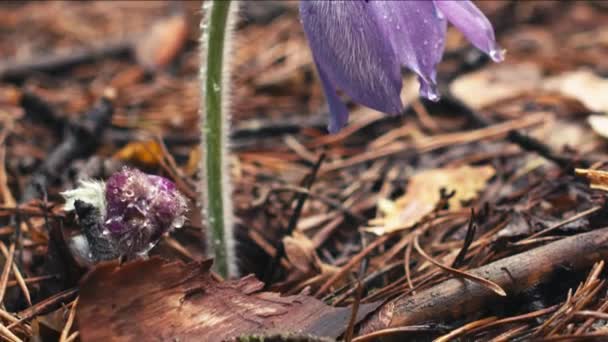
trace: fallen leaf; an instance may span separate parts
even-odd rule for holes
[[[576,175],[582,176],[587,178],[590,183],[590,187],[593,189],[596,189],[608,192],[608,171],[597,170],[589,169],[576,169],[575,171]]]
[[[524,63],[520,64],[503,64],[493,65],[476,72],[466,74],[459,77],[451,83],[450,88],[453,95],[474,109],[480,109],[497,102],[532,92],[553,92],[579,101],[589,110],[596,112],[608,112],[608,99],[604,94],[608,93],[608,79],[600,77],[588,69],[582,69],[566,72],[550,77],[543,77],[541,67],[531,63]]]
[[[594,132],[601,136],[605,138],[608,138],[608,116],[606,115],[590,115],[587,120]]]
[[[468,202],[476,198],[479,191],[484,188],[488,180],[494,176],[496,170],[491,166],[474,167],[466,165],[455,168],[442,168],[423,171],[411,177],[405,195],[394,201],[384,200],[378,203],[383,216],[370,222],[373,226],[365,229],[376,234],[381,235],[398,230],[410,228],[433,211],[441,198],[440,192],[443,188],[448,193],[455,192],[454,196],[449,199],[450,210],[457,210],[462,208],[463,202]]]
[[[224,282],[217,282],[209,272],[210,262],[195,263],[168,262],[156,257],[148,260],[140,260],[120,266],[115,262],[100,264],[82,280],[77,315],[81,341],[155,341],[159,340],[200,341],[229,341],[241,336],[255,335],[294,334],[336,338],[342,334],[350,319],[351,309],[331,307],[312,297],[301,295],[285,296],[272,292],[260,292],[264,285],[252,276]],[[359,307],[358,322],[376,308],[379,304],[368,304]]]
[[[458,78],[451,83],[450,88],[453,95],[470,107],[475,109],[479,109],[502,100],[515,97],[539,88],[542,81],[542,76],[541,69],[536,65],[531,63],[515,64],[508,64],[507,63],[493,65],[476,72],[466,74]]]
[[[113,158],[138,163],[147,166],[157,166],[162,159],[163,152],[161,147],[156,140],[150,140],[146,141],[139,141],[131,142],[114,154]]]
[[[139,64],[148,69],[157,69],[165,67],[175,58],[185,45],[188,37],[188,26],[185,16],[181,15],[174,15],[167,18],[160,20],[144,35],[138,40],[135,51],[136,57]]]
[[[567,72],[548,78],[543,83],[543,89],[550,91],[555,91],[578,100],[584,104],[590,110],[596,112],[608,112],[608,98],[604,95],[608,93],[608,79],[597,76],[595,73],[588,69],[578,70]]]
[[[289,272],[286,280],[275,285],[277,289],[291,289],[291,293],[296,293],[302,290],[306,287],[310,287],[313,292],[317,289],[326,281],[341,269],[333,265],[322,262],[316,252],[314,242],[304,234],[298,231],[294,231],[292,235],[284,238],[283,242],[285,250],[285,255],[289,262],[294,268]],[[343,286],[346,276],[335,283],[335,287]]]
[[[302,233],[295,230],[292,236],[288,236],[283,239],[283,242],[285,250],[285,254],[289,262],[300,272],[307,273],[313,270],[318,269],[317,265],[320,261],[316,254],[313,242]]]

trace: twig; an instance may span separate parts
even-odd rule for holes
[[[509,141],[517,145],[524,150],[536,153],[548,160],[552,161],[559,166],[571,172],[574,170],[573,166],[578,165],[584,167],[588,166],[590,163],[584,160],[575,160],[557,153],[549,146],[537,139],[528,135],[522,133],[518,130],[513,130],[508,133],[507,138]],[[441,101],[445,102],[460,109],[464,115],[466,115],[477,127],[487,127],[493,124],[490,120],[486,119],[474,110],[455,97],[448,91]]]
[[[76,158],[79,158],[87,155],[96,149],[101,138],[102,133],[109,124],[114,110],[111,100],[114,94],[109,94],[109,96],[105,96],[78,122],[72,125],[61,143],[49,154],[40,167],[34,174],[24,192],[22,200],[26,201],[37,197],[38,188],[46,189],[53,181],[59,177],[59,173]]]
[[[463,265],[465,259],[468,251],[470,247],[474,240],[475,235],[477,228],[477,226],[475,222],[476,218],[474,208],[471,208],[471,215],[467,229],[463,246],[454,260],[451,267],[458,268]]]
[[[317,176],[319,170],[325,158],[325,154],[321,154],[312,169],[311,172],[302,182],[304,192],[298,192],[295,198],[296,200],[296,205],[290,218],[284,234],[287,236],[292,234],[295,229],[305,202],[309,195],[309,190]],[[277,265],[279,265],[280,261],[285,255],[285,249],[283,243],[280,243],[276,251],[274,258],[268,266],[265,273],[265,283],[270,284],[275,276]]]
[[[124,55],[130,52],[133,44],[131,41],[119,41],[117,42],[105,42],[99,46],[86,49],[67,51],[61,53],[41,56],[37,56],[32,60],[25,61],[11,60],[0,63],[0,80],[19,81],[31,74],[39,72],[53,72],[62,70],[84,63],[92,62],[103,57]]]
[[[344,335],[345,342],[352,342],[354,334],[355,325],[356,325],[358,311],[363,291],[363,288],[360,281],[357,281],[356,288],[357,295],[354,302],[352,306],[352,310],[351,315],[348,326]]]
[[[572,271],[587,268],[597,261],[608,257],[608,228],[601,229],[565,238],[526,252],[502,259],[470,271],[470,273],[483,277],[499,285],[509,294],[517,294],[533,286],[550,280],[555,271],[565,265]],[[412,296],[398,298],[389,302],[369,320],[363,330],[367,332],[385,328],[420,324],[421,322],[454,320],[482,309],[498,298],[494,292],[481,285],[469,280],[457,279],[450,279],[428,289],[419,292]]]

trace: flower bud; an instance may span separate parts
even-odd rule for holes
[[[79,188],[61,193],[66,199],[65,210],[73,210],[84,205],[74,205],[81,202],[86,203],[100,213],[96,217],[99,222],[89,222],[91,216],[81,217],[83,211],[76,210],[82,226],[84,236],[88,242],[92,261],[106,260],[116,256],[123,256],[129,258],[139,255],[145,255],[158,242],[162,235],[174,228],[179,228],[184,224],[187,207],[187,202],[185,198],[177,189],[174,183],[163,177],[145,174],[139,170],[125,167],[120,171],[113,174],[105,183],[101,182],[83,181]],[[107,251],[109,245],[115,251]],[[96,248],[103,245],[103,249]]]

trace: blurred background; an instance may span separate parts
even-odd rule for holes
[[[327,109],[298,16],[296,1],[242,1],[240,20],[234,37],[232,117],[234,198],[238,220],[238,238],[243,274],[251,272],[285,294],[320,288],[372,240],[361,230],[392,215],[414,174],[425,170],[466,165],[490,166],[493,174],[482,181],[478,204],[492,210],[480,225],[478,236],[487,233],[485,243],[476,245],[470,267],[529,248],[531,244],[509,249],[510,243],[591,207],[596,197],[588,188],[546,160],[503,139],[513,129],[522,130],[573,159],[606,160],[608,118],[608,1],[476,1],[494,26],[499,44],[507,50],[505,63],[495,64],[468,43],[456,29],[449,27],[444,59],[437,72],[444,101],[436,104],[419,99],[416,79],[405,70],[402,98],[407,108],[401,116],[391,117],[351,104],[351,123],[337,135],[326,134]],[[196,1],[1,1],[0,8],[0,238],[7,241],[19,232],[19,264],[25,276],[71,273],[64,260],[50,255],[54,245],[47,219],[63,222],[61,191],[75,187],[78,178],[105,178],[125,164],[169,177],[192,202],[188,224],[162,241],[152,253],[185,260],[203,259],[201,217],[196,206],[197,168],[201,155],[198,145],[199,68],[198,45],[201,3]],[[406,288],[399,238],[391,239],[361,265],[359,277],[370,276],[369,288],[385,288],[362,295],[364,301],[390,298]],[[469,209],[458,206],[421,245],[438,259],[454,257],[468,228]],[[75,286],[78,277],[65,277],[58,283],[30,286],[34,302]],[[344,290],[337,304],[348,303],[358,285],[347,277],[334,282]],[[27,303],[14,286],[3,304],[10,309],[26,309]],[[567,233],[606,225],[586,220],[565,228]],[[496,125],[484,130],[464,112],[474,112]],[[415,285],[424,281],[428,267],[412,270]],[[563,299],[567,289],[555,287],[550,303]],[[67,222],[62,230],[78,230],[74,222]],[[511,314],[532,311],[516,305]],[[274,258],[290,245],[280,263]],[[24,221],[15,229],[15,216]]]

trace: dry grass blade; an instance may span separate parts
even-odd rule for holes
[[[21,342],[22,340],[14,334],[6,327],[2,324],[0,322],[0,335],[10,342]]]
[[[417,332],[427,332],[436,331],[437,329],[436,327],[432,327],[428,325],[416,325],[412,326],[407,326],[394,328],[390,328],[379,330],[374,332],[359,336],[353,339],[352,342],[362,342],[375,341],[384,337],[399,334]]]
[[[594,299],[597,294],[604,286],[605,280],[598,279],[605,263],[601,261],[595,264],[584,283],[580,284],[574,293],[570,292],[568,298],[560,308],[535,331],[533,336],[538,338],[545,337],[557,336],[562,329],[571,322],[572,318],[586,306],[590,302]]]
[[[79,336],[79,332],[77,331],[73,333],[66,339],[66,341],[64,342],[71,342],[76,341],[76,340]]]
[[[524,332],[529,328],[528,325],[524,325],[509,330],[492,339],[490,342],[506,342],[510,341],[516,336],[522,333],[526,333]]]
[[[481,331],[496,327],[501,325],[508,324],[534,319],[543,316],[547,315],[555,311],[559,307],[556,305],[550,307],[542,309],[529,313],[511,317],[501,319],[491,322],[486,325],[480,326],[468,332],[470,334],[477,333]]]
[[[6,291],[8,280],[11,270],[13,263],[13,259],[15,248],[15,244],[12,242],[8,250],[8,256],[6,257],[2,275],[0,277],[0,303],[3,303],[4,297]],[[3,242],[0,242],[0,246],[1,244],[6,250],[6,247]]]
[[[601,312],[589,310],[582,310],[575,313],[575,316],[584,317],[590,317],[598,319],[607,320],[608,320],[608,313]]]
[[[483,326],[489,323],[495,322],[497,319],[497,317],[489,317],[484,319],[472,322],[452,331],[449,333],[438,338],[433,341],[436,342],[447,342],[452,340],[461,335],[465,334],[469,331],[478,328],[479,326]]]
[[[14,262],[12,266],[13,271],[16,281],[20,288],[25,298],[29,305],[32,305],[31,296],[25,280],[22,275],[19,269]],[[0,250],[6,259],[8,259],[10,253],[9,252],[4,244],[0,244]],[[7,286],[9,285],[7,282]]]
[[[316,295],[317,297],[327,291],[333,284],[344,276],[348,271],[354,267],[360,262],[362,261],[364,257],[377,247],[381,245],[389,239],[393,234],[388,234],[380,237],[371,243],[359,253],[351,258],[348,263],[343,266],[329,279],[325,283],[317,292]]]
[[[570,342],[577,341],[604,341],[608,340],[608,332],[604,331],[599,332],[580,335],[567,335],[553,336],[541,338],[536,340],[540,342],[559,341],[566,341]]]
[[[14,342],[21,342],[22,340],[14,334],[7,328],[3,325],[5,324],[0,324],[0,333],[7,341]]]
[[[70,335],[69,334],[73,324],[75,317],[79,297],[77,297],[72,303],[69,315],[64,327],[61,333],[59,341],[62,342],[67,342],[68,339]]]
[[[442,264],[435,260],[425,252],[420,246],[418,236],[414,237],[414,247],[419,254],[428,261],[434,265],[440,268],[444,271],[458,277],[464,278],[478,283],[483,286],[491,290],[497,294],[501,296],[507,296],[506,292],[497,284],[491,281],[475,275],[462,271],[456,269]]]
[[[549,232],[553,231],[570,223],[576,221],[592,214],[599,211],[603,206],[596,206],[575,215],[565,220],[547,228],[531,235],[524,240],[520,241],[521,244],[525,241],[529,241],[534,239]]]
[[[352,311],[351,316],[345,335],[344,340],[347,342],[352,342],[354,334],[354,330],[355,328],[357,315],[359,307],[361,300],[363,289],[361,282],[357,281],[356,288],[356,297],[354,302],[352,306]]]

